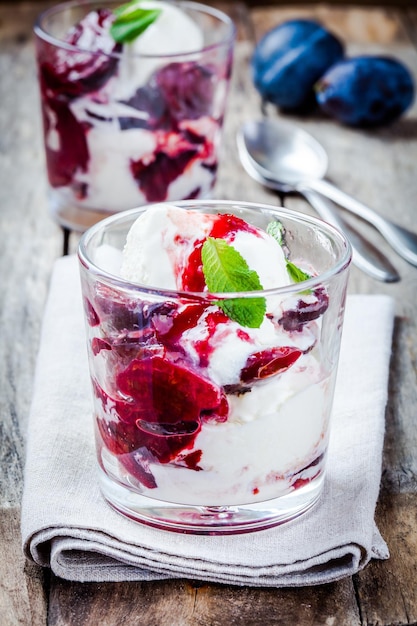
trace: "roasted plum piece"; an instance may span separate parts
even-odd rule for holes
[[[181,120],[191,120],[212,115],[212,109],[214,90],[214,73],[208,67],[204,67],[195,63],[190,62],[186,63],[172,63],[162,68],[156,74],[154,79],[167,106],[167,110],[174,123],[178,124]]]
[[[304,325],[319,318],[327,310],[329,302],[328,294],[324,288],[317,288],[312,294],[307,297],[300,297],[295,308],[286,309],[278,322],[282,326],[285,331],[302,331]]]

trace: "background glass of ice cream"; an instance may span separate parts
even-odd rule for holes
[[[36,21],[35,30],[51,213],[62,226],[80,232],[109,214],[156,201],[209,197],[215,182],[223,121],[231,70],[235,30],[232,21],[220,11],[192,2],[160,2],[162,14],[136,41],[133,48],[121,50],[112,39],[100,37],[106,52],[92,52],[81,48],[81,42],[89,39],[86,35],[75,45],[64,41],[65,35],[90,12],[101,8],[112,10],[121,5],[123,1],[87,0],[59,4],[43,12]]]
[[[342,234],[319,220],[282,209],[247,203],[208,200],[180,202],[176,205],[206,213],[231,213],[264,230],[272,220],[279,220],[285,228],[285,251],[294,262],[300,259],[315,268],[319,275],[307,281],[262,292],[238,293],[238,297],[248,300],[263,294],[267,299],[267,311],[282,311],[282,326],[277,334],[278,356],[282,346],[294,346],[302,352],[294,363],[271,377],[260,378],[250,367],[238,376],[243,385],[219,385],[219,377],[230,375],[239,349],[225,337],[217,342],[217,367],[212,365],[213,376],[199,380],[199,372],[186,364],[184,372],[178,340],[188,330],[196,329],[199,310],[213,304],[208,295],[173,292],[126,282],[119,274],[122,251],[129,228],[145,208],[125,212],[106,219],[89,229],[82,237],[79,252],[93,398],[100,487],[105,498],[115,509],[131,518],[166,529],[197,533],[240,533],[280,524],[305,512],[318,500],[323,485],[330,418],[339,350],[350,255],[349,245]],[[191,335],[191,343],[203,359],[213,357],[213,345],[205,344],[204,333]],[[235,336],[250,343],[251,328],[238,328]],[[164,343],[164,355],[152,342],[155,329]],[[215,297],[230,300],[230,293]],[[216,313],[208,325],[216,326]],[[187,306],[187,313],[174,317]]]

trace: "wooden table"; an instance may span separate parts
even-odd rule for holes
[[[1,331],[0,396],[0,624],[37,626],[42,624],[180,626],[242,624],[246,626],[291,625],[417,625],[417,270],[392,253],[373,230],[367,229],[377,245],[389,253],[403,280],[391,285],[378,283],[352,268],[349,292],[390,294],[396,299],[396,322],[391,367],[381,492],[375,517],[390,549],[390,560],[374,562],[351,579],[318,587],[292,590],[237,588],[188,580],[127,584],[80,584],[63,581],[25,561],[21,551],[19,521],[25,451],[25,437],[43,309],[53,262],[62,253],[62,231],[47,215],[46,183],[31,27],[35,14],[46,5],[45,1],[0,4],[0,75],[1,79],[0,142],[0,229]],[[224,147],[216,197],[278,203],[278,197],[249,179],[239,164],[235,146],[235,132],[242,121],[259,115],[260,103],[249,78],[248,65],[253,43],[266,29],[291,16],[310,16],[318,18],[346,41],[348,53],[372,52],[390,53],[405,61],[417,77],[417,9],[389,9],[318,5],[247,6],[240,2],[218,4],[236,20],[239,36],[230,105],[226,122]],[[292,119],[311,132],[323,143],[330,156],[329,177],[347,191],[407,227],[417,229],[417,105],[392,127],[367,132],[347,128],[319,115]],[[307,204],[298,197],[285,198],[285,205],[309,212]],[[70,252],[76,249],[77,236],[70,236]]]

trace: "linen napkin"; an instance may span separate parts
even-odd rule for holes
[[[318,504],[306,514],[291,522],[271,529],[233,536],[210,536],[188,535],[160,530],[136,523],[115,512],[102,498],[97,486],[91,397],[78,270],[75,256],[58,259],[54,269],[44,320],[29,423],[22,516],[22,537],[25,554],[39,565],[51,567],[56,576],[77,581],[128,581],[183,578],[250,586],[300,586],[324,583],[352,575],[366,565],[371,558],[388,559],[388,549],[374,522],[374,512],[379,489],[388,375],[393,321],[393,301],[385,296],[348,296],[339,369],[334,406],[332,431],[324,491]]]

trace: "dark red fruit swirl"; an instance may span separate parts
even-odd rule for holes
[[[79,123],[71,111],[67,102],[52,98],[47,98],[44,103],[43,114],[43,124],[45,139],[47,168],[51,187],[57,187],[71,184],[76,171],[87,171],[89,159],[89,153],[86,138],[86,130],[85,125]],[[51,149],[48,138],[51,132],[55,132],[59,138],[57,149]],[[51,125],[51,118],[55,119],[55,126]]]
[[[319,318],[327,310],[329,302],[329,297],[324,287],[319,287],[314,292],[315,299],[312,301],[306,301],[301,298],[298,302],[296,308],[287,310],[283,314],[278,323],[287,331],[301,331],[304,325],[309,322]]]
[[[87,321],[89,325],[89,326],[94,327],[100,324],[100,320],[98,315],[96,311],[90,301],[86,296],[83,300],[84,304],[84,309]]]
[[[48,176],[52,187],[71,185],[76,171],[82,172],[87,170],[90,157],[86,139],[89,125],[78,121],[70,109],[70,103],[75,99],[88,93],[94,92],[101,88],[117,70],[118,58],[111,53],[121,52],[121,45],[114,42],[109,33],[109,27],[114,18],[113,14],[107,9],[101,9],[90,13],[70,31],[64,41],[72,46],[80,44],[88,46],[88,50],[72,50],[65,47],[54,47],[50,44],[38,42],[39,72],[40,89],[43,102],[43,116]],[[87,190],[83,186],[73,189],[79,199],[85,197]],[[51,131],[56,133],[57,141],[52,149],[49,140]]]
[[[308,465],[300,470],[294,475],[293,480],[292,486],[294,490],[304,486],[309,483],[313,480],[319,475],[323,468],[318,467],[317,472],[305,478],[296,477],[300,475],[307,470],[320,465],[324,458],[324,454],[321,454]]]
[[[161,202],[167,200],[169,187],[171,183],[179,177],[199,154],[198,148],[185,140],[179,135],[170,134],[176,140],[176,148],[175,152],[167,148],[172,146],[172,141],[169,143],[168,137],[156,148],[152,155],[151,160],[147,159],[131,160],[130,169],[133,177],[148,201],[153,202]]]
[[[121,45],[116,43],[109,34],[110,25],[114,18],[113,14],[108,9],[100,9],[90,13],[71,30],[65,39],[66,43],[75,46],[82,45],[83,40],[88,41],[88,50],[73,50],[62,47],[54,49],[40,66],[41,87],[44,93],[70,99],[78,97],[101,88],[115,72],[118,64],[118,58],[111,56],[112,53],[121,51]]]
[[[211,115],[215,84],[213,72],[210,68],[201,66],[193,62],[185,63],[172,63],[162,68],[155,74],[154,79],[163,99],[166,103],[168,111],[174,126],[183,120],[190,120]]]
[[[125,467],[129,474],[133,476],[144,486],[150,489],[156,488],[157,484],[153,475],[149,468],[149,463],[154,460],[153,456],[143,447],[137,441],[137,431],[136,426],[119,421],[114,421],[108,422],[102,419],[97,419],[97,423],[98,433],[100,437],[99,445],[104,445],[113,454],[117,456],[121,464]],[[104,402],[106,397],[105,392],[96,385],[96,393]]]
[[[241,380],[245,383],[252,383],[274,376],[283,372],[293,365],[297,359],[301,356],[302,351],[293,347],[276,347],[251,354],[241,372]]]
[[[144,478],[143,455],[161,463],[167,463],[175,459],[182,453],[184,462],[188,468],[198,470],[197,462],[202,454],[187,454],[187,450],[192,451],[195,439],[200,430],[202,421],[225,421],[228,413],[228,403],[223,390],[186,367],[157,355],[132,360],[128,367],[117,376],[116,385],[127,400],[119,400],[109,397],[96,382],[95,387],[96,396],[100,399],[106,412],[117,416],[118,420],[109,422],[99,419],[98,428],[104,443],[111,452],[118,455],[120,461],[137,479],[150,488],[155,487],[156,483],[152,485],[150,468],[146,470]]]
[[[133,360],[127,368],[118,375],[116,382],[118,389],[133,400],[138,414],[138,419],[144,419],[148,422],[174,424],[188,421],[199,422],[202,412],[215,412],[221,403],[223,393],[221,388],[182,365],[177,364],[159,356]]]

